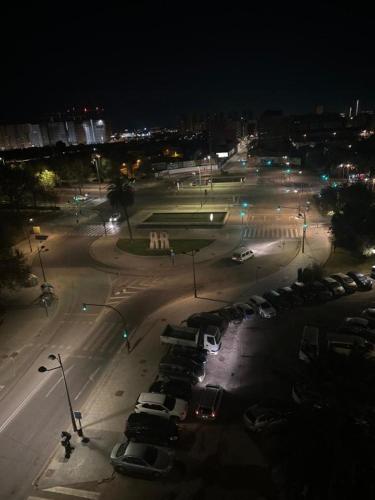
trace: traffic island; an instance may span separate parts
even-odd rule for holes
[[[142,222],[137,225],[140,227],[207,227],[211,227],[215,228],[223,226],[226,222],[228,215],[227,211],[212,211],[190,211],[178,212],[162,211],[154,212],[148,215]]]
[[[191,250],[199,250],[206,247],[215,241],[214,239],[175,239],[169,240],[169,249],[150,249],[150,240],[145,238],[134,239],[132,240],[125,238],[121,238],[117,240],[116,245],[118,249],[131,254],[145,256],[165,256],[171,254],[171,249],[173,249],[174,254],[180,254],[193,251]]]

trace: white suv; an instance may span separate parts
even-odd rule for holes
[[[186,418],[188,410],[188,403],[181,399],[175,398],[165,394],[151,393],[141,393],[138,398],[135,408],[136,413],[144,412],[167,418],[174,418],[179,420],[183,420]]]
[[[251,296],[248,302],[250,306],[254,308],[254,309],[260,317],[264,318],[269,319],[273,317],[277,314],[275,309],[267,300],[260,296],[254,295],[252,296]]]

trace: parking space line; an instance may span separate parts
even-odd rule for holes
[[[59,486],[54,486],[56,487],[49,488],[42,491],[48,492],[57,493],[84,498],[91,500],[95,500],[99,499],[100,495],[100,492],[96,492],[92,491],[84,490]]]

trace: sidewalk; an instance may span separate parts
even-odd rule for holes
[[[54,455],[35,482],[37,488],[44,489],[59,485],[99,482],[112,476],[113,471],[109,463],[109,455],[114,444],[123,438],[124,427],[127,416],[132,412],[138,394],[142,391],[146,391],[157,375],[159,361],[165,349],[160,343],[159,334],[167,323],[178,323],[194,312],[212,309],[213,305],[212,300],[196,299],[189,297],[183,297],[168,304],[151,315],[142,323],[131,339],[132,350],[130,354],[123,348],[112,361],[83,410],[84,434],[91,439],[88,444],[81,443],[75,436],[73,442],[75,449],[69,461],[64,459],[63,448],[58,444]],[[237,301],[269,286],[274,288],[288,284],[296,279],[297,269],[311,260],[324,262],[330,254],[330,246],[323,230],[317,230],[315,236],[307,241],[305,255],[300,254],[287,266],[279,272],[260,280],[252,285],[244,285],[242,293],[237,291]],[[130,490],[132,482],[128,481],[123,484]],[[158,489],[163,487],[163,483],[151,486]],[[226,451],[228,457],[236,451]],[[225,290],[225,298],[229,298]],[[258,464],[262,463],[261,456]]]

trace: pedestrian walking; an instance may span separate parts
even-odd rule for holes
[[[174,265],[175,263],[175,253],[172,247],[170,250],[170,255],[172,264]]]
[[[61,434],[61,444],[65,449],[65,458],[68,459],[70,458],[71,453],[74,449],[74,447],[70,445],[71,435],[70,433],[66,431],[62,431]]]

